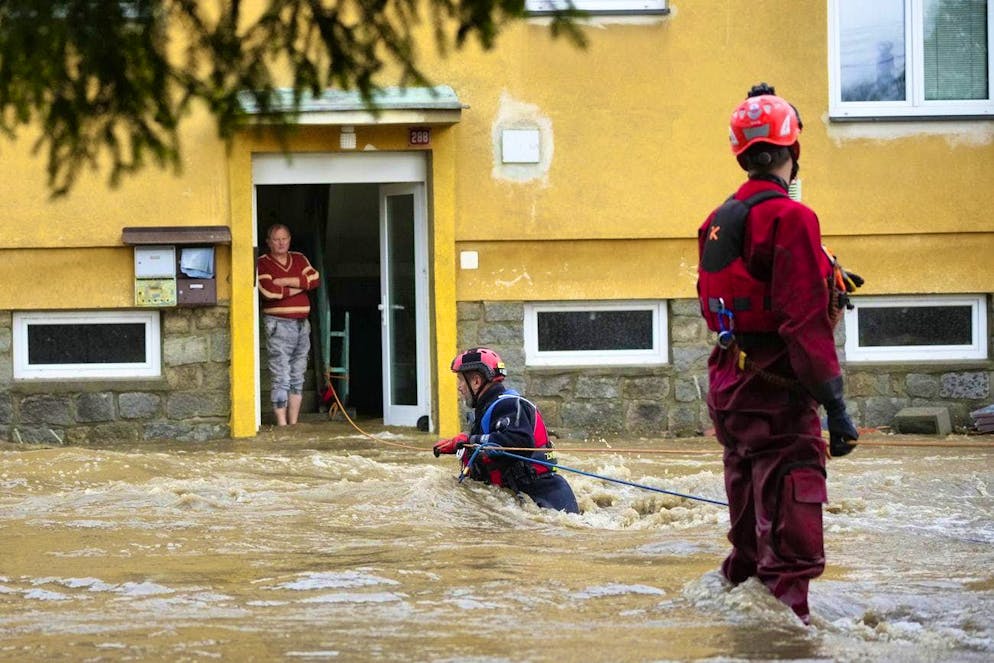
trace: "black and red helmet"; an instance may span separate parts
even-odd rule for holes
[[[487,348],[473,348],[460,353],[454,358],[451,364],[451,370],[455,373],[462,373],[476,371],[480,372],[488,382],[495,380],[502,379],[507,376],[504,362],[496,352]]]

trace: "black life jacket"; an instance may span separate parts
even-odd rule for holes
[[[518,455],[524,455],[544,462],[556,463],[556,456],[548,432],[538,408],[532,403],[521,396],[514,389],[508,389],[500,395],[488,406],[481,419],[480,424],[483,440],[493,431],[492,414],[495,407],[500,401],[510,398],[525,402],[533,408],[535,415],[535,422],[533,432],[535,451],[527,452],[518,451],[512,452]],[[487,467],[487,479],[489,483],[499,486],[504,486],[508,484],[501,470],[495,466]],[[536,477],[554,470],[548,466],[538,463],[530,463]],[[464,454],[462,461],[464,465],[468,464],[472,454]],[[513,461],[521,463],[526,461]]]
[[[733,314],[734,330],[738,332],[772,332],[777,330],[777,323],[771,311],[771,284],[754,277],[747,269],[742,256],[747,217],[754,206],[770,199],[788,197],[780,190],[765,190],[741,201],[731,197],[719,208],[706,228],[699,266],[698,292],[701,311],[711,331],[731,331],[731,324],[728,318],[720,319],[719,311],[726,310]]]

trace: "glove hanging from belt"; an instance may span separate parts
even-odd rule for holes
[[[833,327],[839,322],[845,310],[852,310],[854,307],[849,296],[865,283],[864,279],[860,276],[843,268],[834,254],[823,244],[823,251],[830,261],[832,270],[828,279],[829,293],[829,300],[828,311]]]

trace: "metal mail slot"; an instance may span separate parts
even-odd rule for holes
[[[199,279],[177,278],[177,306],[203,306],[212,305],[217,304],[216,279]]]

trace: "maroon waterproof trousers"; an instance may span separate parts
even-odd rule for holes
[[[734,547],[722,565],[722,573],[735,585],[755,575],[806,624],[809,619],[808,582],[822,573],[825,565],[823,541],[822,504],[827,501],[825,474],[825,450],[816,403],[806,395],[794,394],[780,408],[759,410],[710,410],[718,438],[724,447],[724,474],[731,526],[727,536]]]

